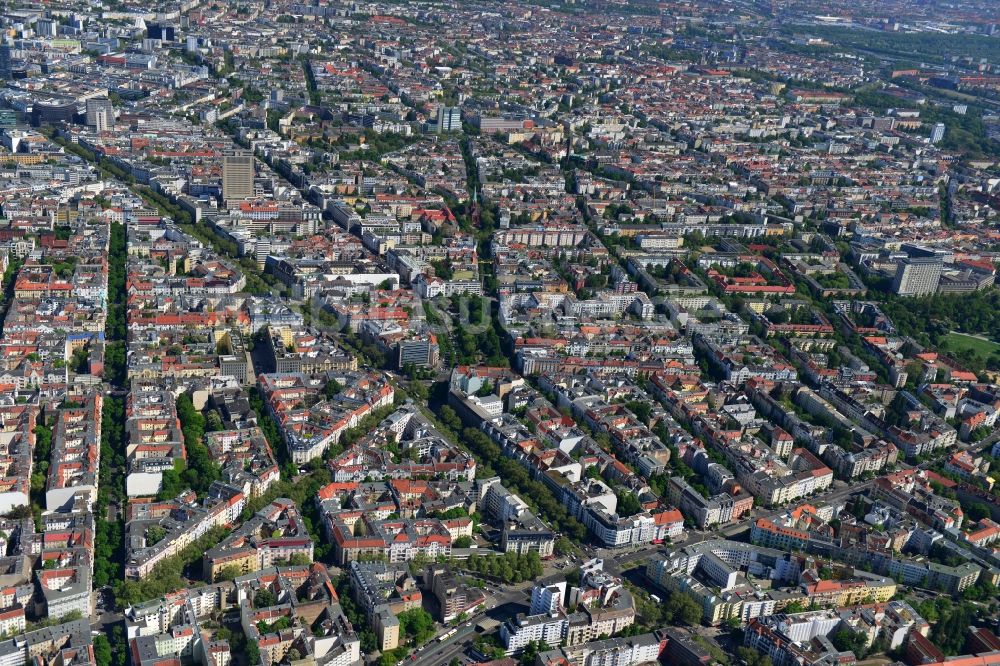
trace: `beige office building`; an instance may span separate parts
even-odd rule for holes
[[[250,152],[234,152],[223,155],[223,167],[222,192],[224,201],[251,199],[254,192],[254,158]]]

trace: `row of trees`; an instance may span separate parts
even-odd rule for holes
[[[34,464],[34,470],[31,475],[30,486],[33,504],[36,501],[36,496],[43,492],[46,484],[46,474],[50,463],[52,431],[46,424],[39,422],[35,428],[35,446],[33,454]]]
[[[229,531],[220,527],[215,527],[185,547],[177,554],[167,558],[156,564],[148,575],[137,581],[131,580],[118,582],[116,597],[122,606],[133,605],[165,595],[188,586],[188,579],[184,572],[189,571],[192,578],[199,578],[203,554],[227,536]]]
[[[263,395],[255,385],[249,389],[248,396],[249,402],[257,417],[257,422],[282,469],[282,477],[285,478],[286,472],[284,464],[287,460],[286,450],[277,424],[267,411]]]
[[[329,458],[338,455],[351,446],[365,435],[373,431],[375,427],[395,410],[395,406],[387,406],[376,410],[363,418],[358,425],[343,432],[337,445],[333,445],[327,450],[325,458]]]
[[[195,224],[189,212],[173,202],[168,197],[145,186],[136,187],[137,193],[148,203],[156,208],[160,214],[172,218],[181,230],[203,242],[220,255],[228,257],[239,264],[246,279],[245,292],[257,295],[269,295],[277,284],[277,279],[270,275],[262,276],[252,258],[246,257],[240,259],[237,245],[233,241],[221,237],[206,226]]]
[[[501,448],[496,444],[483,432],[474,428],[461,428],[462,422],[451,407],[446,405],[441,407],[439,412],[440,420],[445,430],[450,430],[454,438],[460,432],[462,441],[470,452],[475,456],[484,477],[496,475],[503,479],[505,487],[517,493],[535,509],[551,525],[571,541],[579,543],[587,537],[587,530],[552,494],[545,485],[531,478],[529,472],[517,462],[504,456]]]
[[[126,280],[126,232],[123,224],[115,222],[111,224],[110,237],[108,291],[109,296],[105,330],[106,343],[105,350],[104,378],[117,388],[125,385],[127,368],[125,349],[126,330],[124,297]]]
[[[92,642],[95,660],[97,666],[111,666],[114,659],[110,642],[107,636],[103,634],[99,634],[93,637]],[[124,657],[124,650],[121,655]]]
[[[110,229],[108,268],[109,272],[108,285],[109,301],[105,329],[106,338],[117,341],[125,339],[126,328],[125,321],[125,305],[124,300],[121,296],[125,294],[126,272],[126,236],[124,224],[113,222]]]
[[[95,505],[94,573],[93,577],[94,587],[99,588],[121,580],[123,573],[122,564],[125,558],[124,527],[120,506],[125,500],[125,456],[126,446],[124,397],[113,393],[105,397],[102,408],[101,443],[98,495]],[[126,330],[125,311],[126,255],[126,235],[123,223],[111,223],[109,243],[108,304],[105,326],[105,377],[114,391],[121,391],[126,385],[127,366],[125,351]],[[126,649],[123,641],[115,648]]]
[[[182,429],[186,454],[186,464],[182,462],[175,463],[175,468],[164,472],[162,476],[162,485],[159,495],[161,499],[174,498],[189,487],[203,497],[211,484],[222,477],[221,467],[212,457],[204,441],[206,419],[194,406],[191,397],[185,393],[179,396],[176,402],[177,415]]]
[[[171,218],[183,227],[195,227],[190,213],[171,201],[168,197],[146,186],[141,186],[136,188],[137,193],[148,203],[155,207],[160,214]]]
[[[538,553],[534,552],[523,554],[508,552],[501,555],[494,555],[483,557],[472,554],[466,562],[465,567],[470,571],[488,576],[508,584],[515,584],[540,577],[543,573],[543,566]]]
[[[99,490],[95,508],[94,570],[93,579],[94,587],[99,588],[120,581],[123,574],[122,564],[125,557],[125,531],[120,506],[125,501],[125,456],[126,446],[124,397],[113,393],[106,396],[102,406],[101,441],[101,463],[99,471]],[[110,227],[108,262],[108,295],[105,328],[104,378],[116,392],[125,388],[127,377],[125,296],[127,243],[125,225],[114,221]],[[119,622],[108,635],[100,634],[93,638],[95,660],[98,666],[126,666],[127,644],[123,626]]]
[[[305,82],[309,98],[311,104],[317,105],[321,105],[321,96],[317,89],[314,74],[311,65],[311,61],[308,59],[303,59],[302,63]]]

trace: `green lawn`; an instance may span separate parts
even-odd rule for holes
[[[1000,352],[1000,344],[991,341],[960,333],[952,332],[943,338],[941,346],[943,350],[947,351],[958,352],[966,349],[970,350],[984,361],[996,352]]]

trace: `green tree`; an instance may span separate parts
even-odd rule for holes
[[[841,652],[851,651],[859,658],[864,658],[866,651],[866,646],[867,642],[864,636],[859,632],[843,629],[832,634],[830,637],[832,644]]]
[[[431,615],[426,611],[421,608],[415,608],[402,612],[397,616],[400,624],[401,632],[412,642],[414,646],[420,646],[432,637],[435,632],[435,624]]]
[[[332,399],[343,390],[343,386],[335,379],[331,379],[324,384],[323,394],[328,399]]]
[[[626,403],[626,407],[638,420],[644,424],[648,424],[651,417],[652,407],[648,402],[638,401],[630,401]]]
[[[93,646],[95,659],[97,666],[111,666],[112,662],[112,651],[110,642],[107,636],[103,634],[99,634],[93,637]]]
[[[245,647],[245,651],[247,662],[250,666],[258,666],[261,662],[261,657],[259,649],[255,641],[247,641]]]
[[[213,409],[208,411],[206,415],[205,428],[207,432],[215,432],[224,430],[224,425],[220,415],[216,410]]]
[[[216,545],[228,534],[228,529],[213,528],[181,550],[178,554],[160,561],[153,568],[150,574],[140,580],[119,581],[115,588],[115,597],[121,605],[133,605],[187,587],[189,582],[185,575],[186,571],[195,577],[199,576],[204,552]]]
[[[538,653],[547,649],[548,649],[548,645],[541,641],[530,641],[524,648],[519,661],[520,666],[533,666]]]
[[[688,625],[695,625],[700,623],[703,615],[703,611],[700,605],[689,595],[684,593],[677,592],[672,594],[666,602],[666,610],[673,619],[673,621]]]
[[[772,666],[772,661],[770,656],[760,653],[750,648],[741,646],[736,649],[736,656],[748,666]]]
[[[235,565],[229,565],[224,567],[223,567],[216,573],[215,580],[218,581],[231,581],[243,574],[239,566]]]
[[[942,604],[937,607],[941,617],[934,626],[930,637],[931,641],[947,655],[952,656],[962,653],[965,643],[969,627],[976,614],[976,607],[967,601],[957,605],[950,604],[950,599],[944,597],[948,604]]]
[[[405,648],[397,648],[393,650],[389,650],[382,654],[379,660],[380,666],[394,666],[406,657],[407,651]]]
[[[205,418],[194,406],[191,397],[185,393],[180,395],[177,399],[176,404],[178,419],[181,425],[187,457],[187,467],[184,471],[183,476],[188,485],[200,495],[204,495],[213,482],[221,478],[221,468],[218,463],[213,460],[209,451],[203,440],[206,422]]]
[[[633,492],[626,490],[620,490],[616,493],[617,499],[617,511],[620,516],[625,517],[629,517],[641,512],[643,508]]]
[[[166,529],[159,525],[153,525],[146,529],[146,543],[148,547],[154,545],[163,539],[167,533]]]
[[[267,588],[261,588],[256,592],[254,599],[254,608],[264,608],[274,606],[277,602],[277,596]]]
[[[979,521],[990,516],[990,509],[985,503],[977,502],[968,506],[967,510],[967,514],[970,520],[975,521]]]

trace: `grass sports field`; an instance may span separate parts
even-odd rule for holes
[[[947,351],[957,352],[968,348],[984,361],[994,353],[1000,351],[1000,344],[974,336],[954,332],[950,332],[942,341],[942,348]]]

